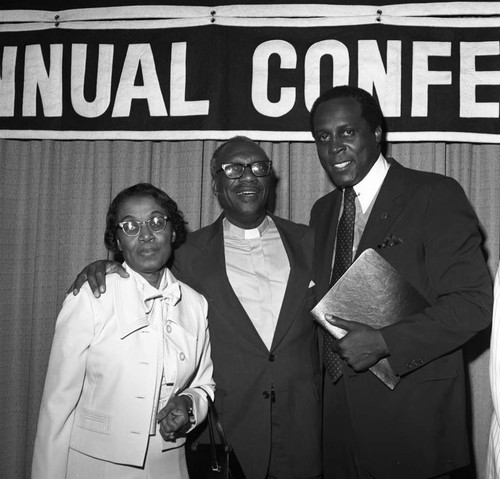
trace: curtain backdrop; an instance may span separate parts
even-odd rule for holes
[[[209,166],[211,154],[219,143],[212,141],[163,142],[101,141],[0,140],[0,195],[2,207],[0,262],[0,469],[3,479],[28,478],[39,406],[55,321],[66,291],[77,273],[90,261],[108,256],[103,244],[104,220],[109,202],[121,189],[141,181],[150,182],[162,188],[179,203],[192,230],[208,224],[218,216],[220,209],[211,191]],[[496,271],[499,256],[500,224],[498,209],[500,202],[500,145],[425,143],[388,145],[388,153],[408,167],[441,173],[455,178],[462,184],[480,219],[485,237],[485,250],[491,272]],[[273,161],[278,178],[275,213],[297,222],[307,223],[313,202],[333,188],[320,167],[313,143],[267,143],[260,143]],[[489,335],[487,331],[468,345],[467,352],[470,374],[471,426],[478,478],[484,477],[484,465],[491,410],[488,376],[488,353]]]

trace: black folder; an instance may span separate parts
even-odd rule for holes
[[[378,329],[396,322],[407,316],[420,312],[429,304],[421,294],[389,263],[373,249],[367,249],[361,253],[357,259],[314,308],[311,312],[315,320],[337,339],[341,338],[348,332],[330,323],[325,319],[325,313],[336,317],[366,324],[374,328]],[[387,359],[383,358],[369,370],[387,385],[391,390],[395,388],[400,379],[393,371]]]

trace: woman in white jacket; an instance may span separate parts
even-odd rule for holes
[[[67,296],[57,320],[39,417],[32,469],[32,479],[169,478],[188,479],[184,452],[185,434],[206,417],[208,393],[213,398],[212,366],[207,321],[207,304],[204,298],[186,285],[176,280],[166,266],[172,252],[185,238],[185,222],[175,203],[164,192],[149,184],[138,184],[119,193],[109,207],[106,221],[105,244],[110,251],[123,256],[129,277],[109,276],[106,293],[96,300],[87,284],[78,296]]]

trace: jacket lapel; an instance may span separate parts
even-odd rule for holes
[[[219,315],[249,341],[258,347],[267,349],[242,305],[236,295],[228,279],[225,264],[222,216],[220,216],[217,221],[210,226],[211,231],[205,245],[200,246],[201,254],[199,259],[200,263],[199,267],[205,277],[203,293],[209,303],[210,308],[215,310],[215,314]]]
[[[388,158],[390,165],[387,175],[382,185],[363,233],[356,254],[356,258],[363,251],[368,248],[376,248],[392,232],[391,229],[412,194],[413,186],[409,184],[404,173],[404,168],[393,159]]]
[[[135,280],[132,278],[123,279],[119,278],[113,282],[114,286],[113,293],[115,297],[116,312],[118,321],[118,327],[120,331],[120,338],[123,339],[130,334],[140,329],[149,325],[143,300],[139,293]]]
[[[272,216],[277,227],[284,245],[290,264],[290,272],[272,343],[271,350],[275,349],[283,339],[296,318],[301,312],[301,305],[304,299],[304,295],[307,294],[309,284],[312,278],[311,270],[312,260],[312,252],[313,244],[306,241],[302,228],[297,228],[292,224],[283,221],[279,218]]]
[[[342,199],[342,195],[341,190],[337,189],[329,194],[325,207],[322,211],[318,222],[314,224],[315,236],[315,260],[316,262],[314,266],[317,283],[318,292],[321,298],[329,289],[329,287],[333,258],[334,246]]]

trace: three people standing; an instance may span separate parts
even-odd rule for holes
[[[490,323],[492,303],[491,281],[482,252],[478,221],[460,185],[449,177],[407,169],[381,154],[383,116],[373,96],[358,88],[344,86],[328,90],[317,99],[309,116],[320,162],[337,188],[314,204],[311,215],[312,230],[276,217],[266,211],[268,194],[273,185],[271,163],[260,147],[247,138],[235,137],[218,148],[212,160],[212,186],[225,212],[215,223],[189,235],[186,245],[175,252],[174,273],[207,297],[217,404],[223,422],[248,479],[315,477],[322,475],[326,479],[404,478],[427,479],[443,476],[469,463],[465,400],[465,377],[461,346]],[[350,262],[367,248],[374,248],[423,294],[431,306],[379,331],[356,322],[334,320],[349,333],[332,345],[320,334],[321,369],[318,362],[316,330],[308,311],[330,288],[339,240],[337,235],[348,192],[352,192]],[[366,369],[385,357],[401,380],[392,392]],[[327,357],[341,358],[341,377],[334,382],[325,372]],[[88,277],[94,291],[99,295],[95,272],[107,267],[102,262],[81,273],[77,287]],[[323,383],[323,409],[320,400],[321,371]],[[109,263],[107,272],[120,271]],[[320,433],[324,436],[321,462]]]

